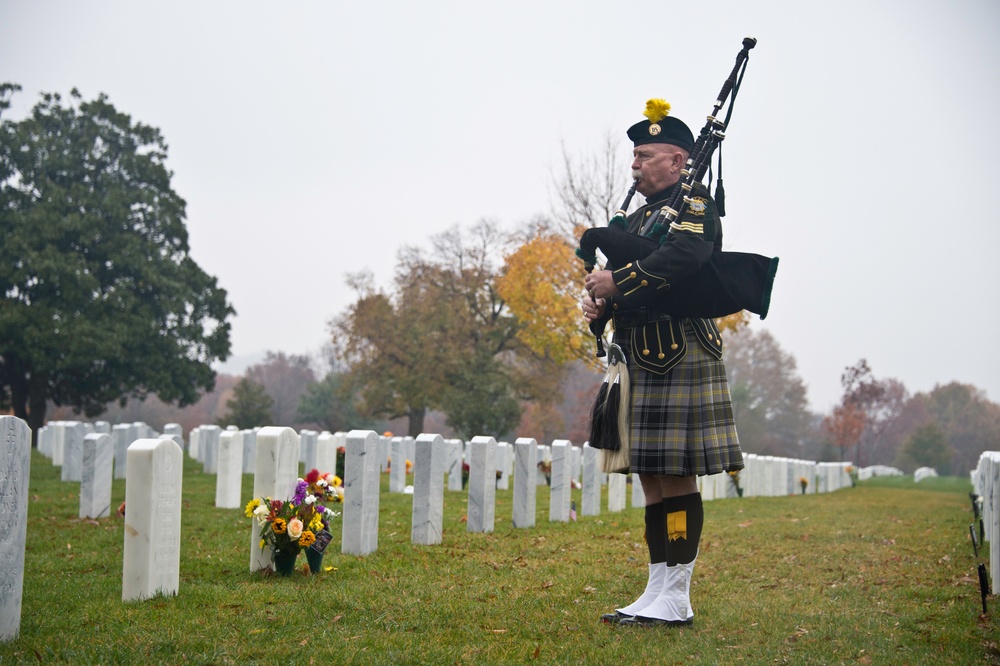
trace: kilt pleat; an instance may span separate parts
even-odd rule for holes
[[[687,351],[684,358],[672,369],[663,375],[652,373],[630,364],[630,376],[632,389],[630,438],[631,450],[631,472],[652,475],[706,475],[739,470],[744,467],[733,415],[732,403],[724,363],[706,352],[699,343],[689,323],[684,322],[684,331],[687,341]]]

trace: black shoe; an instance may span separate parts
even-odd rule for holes
[[[683,620],[666,620],[658,618],[639,616],[630,617],[626,616],[617,623],[621,626],[640,626],[644,627],[665,626],[671,627],[678,626],[688,626],[693,624],[693,617]]]
[[[601,615],[600,621],[607,624],[618,624],[625,620],[631,620],[634,616],[624,614],[616,610],[614,613]]]

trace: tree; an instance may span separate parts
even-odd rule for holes
[[[88,102],[74,89],[66,106],[58,94],[43,94],[29,117],[19,122],[0,119],[0,288],[0,406],[7,405],[35,431],[44,423],[47,402],[71,406],[91,417],[102,412],[108,402],[156,394],[167,403],[191,404],[215,383],[211,362],[229,357],[229,319],[234,313],[225,291],[190,258],[183,200],[171,189],[166,145],[158,129],[136,122],[114,108],[104,95]],[[20,86],[4,84],[0,86],[0,114],[9,108],[9,98]]]
[[[952,453],[949,449],[944,432],[937,424],[931,424],[921,426],[912,434],[897,457],[897,465],[911,471],[919,467],[931,467],[941,474],[948,474],[950,470],[950,461]]]
[[[359,296],[353,305],[331,324],[342,362],[349,368],[350,381],[358,386],[366,413],[392,418],[407,416],[410,436],[420,434],[427,411],[437,408],[448,415],[448,424],[455,428],[500,427],[510,419],[510,395],[518,399],[555,399],[547,382],[558,374],[555,363],[530,350],[516,339],[520,325],[496,287],[501,258],[511,249],[511,237],[484,220],[464,233],[457,228],[433,238],[430,255],[416,248],[404,248],[399,252],[394,290],[388,293],[374,289],[370,275],[353,275],[349,282]],[[470,391],[461,389],[472,384],[485,390],[496,399],[470,401]]]
[[[360,415],[358,408],[358,397],[352,390],[352,384],[347,381],[345,372],[329,372],[321,381],[309,386],[298,404],[298,416],[303,421],[317,424],[324,429],[333,432],[357,429],[373,429],[384,430],[373,419]]]
[[[953,452],[950,466],[952,471],[960,474],[975,468],[983,451],[996,449],[1000,433],[1000,405],[990,402],[982,391],[973,386],[953,382],[934,388],[927,397],[926,411],[944,433],[949,447]]]
[[[875,464],[890,464],[896,455],[885,446],[891,426],[901,413],[908,399],[907,391],[899,381],[894,379],[876,380],[865,359],[861,359],[856,365],[846,368],[841,378],[844,394],[828,428],[829,432],[853,433],[859,420],[862,428],[854,441],[855,445],[854,463],[859,466]]]
[[[734,416],[742,445],[746,450],[762,454],[790,456],[801,456],[802,444],[808,430],[811,417],[808,411],[805,385],[796,372],[797,366],[795,358],[783,351],[768,331],[755,332],[747,326],[732,332],[725,338],[725,361],[733,403]]]
[[[297,424],[299,403],[315,380],[310,358],[305,355],[295,355],[268,351],[263,362],[249,367],[246,371],[245,376],[263,386],[273,402],[271,409],[271,425],[282,426],[293,426]]]
[[[262,427],[270,424],[273,401],[266,391],[263,385],[243,376],[233,389],[233,397],[227,401],[226,405],[228,412],[218,419],[218,424],[222,426],[234,425],[241,429],[250,429],[256,427]]]

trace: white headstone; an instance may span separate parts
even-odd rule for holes
[[[583,445],[583,453],[582,496],[580,515],[600,515],[602,488],[600,478],[599,449],[591,448],[588,443]]]
[[[453,491],[460,491],[464,488],[463,481],[464,443],[458,439],[451,439],[446,440],[447,448],[447,462],[448,490]]]
[[[512,457],[512,448],[510,444],[506,442],[499,442],[497,445],[497,469],[499,476],[496,481],[496,486],[498,490],[509,490],[509,479],[510,461]]]
[[[620,512],[625,510],[626,506],[626,475],[618,473],[610,473],[608,476],[608,512]]]
[[[412,507],[411,541],[416,544],[425,545],[441,544],[442,536],[445,444],[442,435],[422,434],[415,441],[413,480],[414,489]]]
[[[24,570],[24,559],[28,510],[28,490],[30,474],[31,446],[31,432],[24,420],[11,416],[0,416],[0,463],[0,520],[0,642],[16,639],[20,631]]]
[[[129,446],[126,463],[126,503],[124,531],[122,600],[128,601],[148,599],[158,594],[177,595],[179,583],[180,535],[183,457],[180,447],[173,439],[139,439]]]
[[[568,522],[571,505],[571,443],[567,440],[554,440],[551,446],[552,460],[550,494],[550,505],[549,520],[556,522]]]
[[[242,508],[241,499],[243,456],[243,437],[242,432],[228,430],[221,433],[218,450],[218,466],[216,484],[215,507],[220,508]]]
[[[496,440],[492,437],[477,436],[472,439],[470,447],[470,470],[468,494],[467,532],[493,532],[495,523],[496,467]]]
[[[253,429],[245,429],[241,431],[243,436],[243,453],[242,474],[254,474],[255,470],[256,456],[256,431]]]
[[[82,477],[83,447],[83,441],[86,434],[86,429],[83,423],[74,421],[66,424],[62,467],[61,472],[61,480],[79,482]]]
[[[200,429],[199,441],[202,455],[203,469],[206,474],[216,474],[218,470],[218,452],[221,433],[221,427],[217,425],[202,425]]]
[[[313,430],[302,430],[300,433],[300,444],[301,448],[300,455],[304,464],[304,468],[307,473],[313,469],[319,469],[317,464],[316,455],[316,450],[319,433]]]
[[[257,433],[256,442],[256,455],[253,492],[253,499],[269,498],[277,500],[286,500],[292,497],[298,478],[299,454],[299,436],[292,428],[268,426],[260,429]],[[254,519],[250,536],[250,572],[271,568],[273,558],[273,551],[270,546],[260,547],[260,526]]]
[[[514,489],[513,502],[513,527],[518,528],[534,527],[536,521],[537,465],[537,442],[532,438],[517,438],[514,445],[515,455]]]
[[[324,474],[328,473],[332,473],[336,474],[337,444],[337,438],[331,432],[325,431],[317,435],[315,458],[315,468]]]
[[[378,435],[373,431],[353,430],[348,433],[346,445],[344,487],[344,505],[342,519],[342,554],[367,555],[377,550],[378,539],[379,484],[380,467],[378,457]]]
[[[83,445],[82,469],[79,512],[79,518],[101,518],[110,516],[112,485],[113,446],[110,435],[101,433],[86,434]]]
[[[406,485],[406,467],[405,462],[406,458],[405,443],[402,437],[395,437],[391,439],[390,460],[390,465],[389,492],[396,493],[402,493]]]

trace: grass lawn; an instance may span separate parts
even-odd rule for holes
[[[685,629],[616,628],[598,623],[600,614],[632,601],[644,587],[647,561],[641,508],[559,524],[548,522],[548,487],[538,487],[536,528],[511,528],[512,491],[497,491],[496,530],[488,535],[467,533],[465,493],[445,491],[444,543],[433,547],[410,544],[411,496],[387,493],[388,478],[383,476],[378,551],[366,557],[340,555],[338,528],[319,575],[283,578],[248,572],[250,522],[240,510],[214,509],[215,480],[190,459],[185,461],[179,594],[126,604],[121,601],[123,525],[122,519],[78,520],[79,484],[59,481],[59,470],[33,451],[29,497],[29,522],[20,638],[0,645],[0,663],[318,664],[323,663],[424,664],[730,664],[1000,664],[1000,626],[994,597],[984,617],[968,527],[972,517],[968,480],[936,477],[914,485],[912,478],[881,478],[826,495],[717,500],[705,503],[706,523],[692,587],[695,624]],[[125,482],[116,480],[112,506],[124,500]],[[253,479],[245,475],[243,499],[249,501]]]

